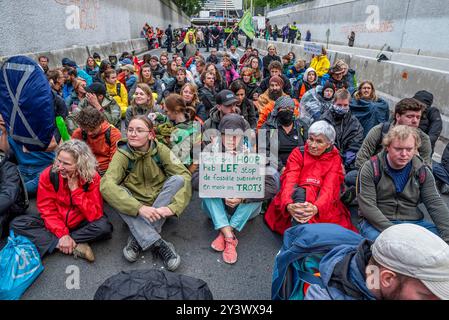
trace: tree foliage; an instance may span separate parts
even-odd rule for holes
[[[204,4],[205,0],[173,0],[176,5],[177,5],[189,16],[198,14]]]
[[[253,0],[253,6],[256,7],[265,7],[269,4],[271,8],[273,8],[279,6],[283,4],[290,3],[298,2],[298,0]],[[248,7],[249,9],[251,0],[244,0],[245,4],[244,6],[245,8]]]

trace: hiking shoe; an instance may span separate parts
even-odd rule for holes
[[[133,262],[137,261],[142,249],[135,238],[133,236],[129,236],[127,244],[124,248],[123,250],[123,254],[126,260],[130,261],[128,262]]]
[[[212,249],[213,249],[218,252],[221,252],[225,250],[225,238],[222,232],[219,232],[219,234],[216,238],[211,244]]]
[[[176,253],[174,246],[169,242],[164,241],[163,239],[159,239],[156,243],[153,244],[153,249],[162,259],[164,264],[169,271],[173,271],[177,269],[179,267],[181,260],[180,256]]]
[[[86,260],[89,262],[94,262],[95,258],[94,254],[90,246],[86,243],[80,243],[76,245],[72,253],[75,258],[81,258]]]
[[[224,239],[225,243],[225,248],[223,252],[223,261],[226,263],[230,264],[234,264],[237,260],[237,254],[236,247],[238,243],[238,241],[236,237],[232,238],[226,238]]]

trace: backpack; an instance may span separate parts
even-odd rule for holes
[[[383,139],[388,132],[390,128],[391,124],[390,122],[384,122],[383,124],[382,122],[381,134],[379,139],[377,143],[377,146],[381,145],[383,140]]]
[[[107,279],[97,290],[94,296],[94,300],[213,300],[213,296],[206,282],[200,279],[195,278],[162,270],[151,269],[149,270],[139,270],[123,271]]]
[[[50,181],[53,187],[55,192],[58,192],[59,188],[59,173],[53,170],[50,170]],[[90,185],[89,182],[86,182],[83,186],[83,190],[84,192],[88,192],[89,186]]]
[[[0,300],[18,300],[26,290],[42,272],[44,268],[41,262],[40,256],[36,247],[29,239],[23,236],[15,236],[13,231],[11,229],[8,241],[4,248],[0,252]]]
[[[308,224],[298,225],[287,229],[284,235],[282,248],[276,256],[273,270],[271,294],[272,300],[304,300],[310,285],[318,285],[324,288],[325,286],[320,276],[320,262],[325,256],[328,253],[339,245],[351,245],[358,246],[364,239],[362,236],[337,224],[325,223],[320,223],[316,224]]]

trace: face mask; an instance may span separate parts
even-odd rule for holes
[[[333,105],[333,112],[338,115],[345,115],[347,112],[348,114],[349,108],[340,107],[335,105]]]
[[[279,124],[283,126],[288,126],[292,124],[294,118],[293,111],[289,110],[283,110],[279,112],[277,116]]]

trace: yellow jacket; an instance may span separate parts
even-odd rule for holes
[[[121,110],[121,117],[124,118],[128,107],[128,93],[126,87],[121,83],[117,80],[116,84],[110,84],[106,82],[105,81],[107,93],[116,101],[119,106]],[[120,88],[120,94],[117,93],[117,89],[118,85]]]
[[[330,66],[330,62],[326,55],[322,55],[320,56],[315,56],[312,60],[310,66],[312,68],[316,71],[318,77],[322,77],[324,75],[328,73]]]

